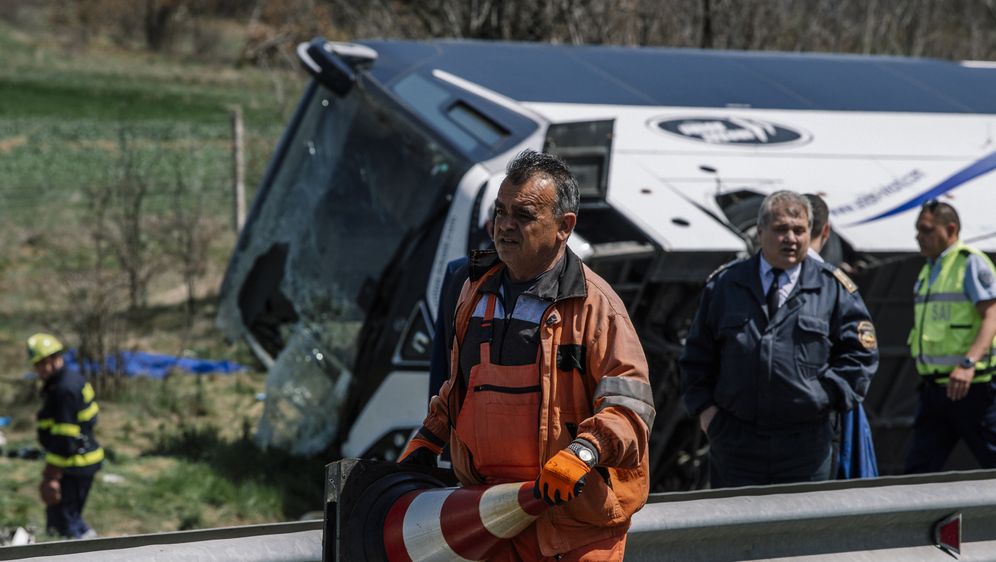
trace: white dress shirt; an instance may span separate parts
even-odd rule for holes
[[[779,284],[779,307],[781,307],[785,302],[797,283],[801,272],[801,262],[793,267],[783,271],[778,280]],[[761,254],[760,261],[760,273],[762,290],[762,294],[766,295],[773,280],[772,267]]]

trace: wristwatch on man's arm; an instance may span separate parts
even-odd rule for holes
[[[960,361],[959,366],[966,369],[975,368],[976,360],[966,355]]]
[[[570,443],[566,448],[559,451],[544,464],[534,485],[533,494],[535,498],[544,500],[548,505],[560,505],[571,500],[579,495],[584,487],[587,475],[598,462],[598,451],[590,441],[579,438]]]
[[[592,444],[586,440],[581,439],[577,439],[568,445],[568,449],[572,452],[591,469],[597,462],[597,454]]]

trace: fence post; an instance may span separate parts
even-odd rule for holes
[[[241,106],[234,106],[231,113],[233,133],[233,154],[234,202],[233,222],[235,233],[238,234],[245,222],[246,210],[244,168],[244,130]]]

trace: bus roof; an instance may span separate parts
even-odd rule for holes
[[[453,40],[413,41],[374,40],[362,41],[380,54],[371,73],[387,85],[417,71],[443,70],[521,102],[700,107],[734,107],[768,109],[996,114],[996,68],[928,59],[876,56],[600,46],[581,46]]]

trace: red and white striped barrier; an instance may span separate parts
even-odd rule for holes
[[[536,520],[547,507],[545,503],[533,497],[533,482],[461,488],[447,488],[412,491],[400,497],[389,509],[384,525],[384,542],[388,560],[392,562],[472,561],[483,560],[493,548],[503,541],[514,537]]]

